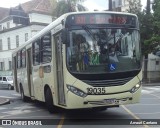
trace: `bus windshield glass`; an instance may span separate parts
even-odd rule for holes
[[[124,72],[128,71],[139,70],[141,65],[140,63],[141,59],[140,42],[139,31],[135,28],[124,27],[120,27],[112,25],[112,27],[110,27],[106,26],[97,28],[92,26],[91,28],[89,25],[81,25],[81,27],[77,27],[76,29],[70,29],[69,32],[69,43],[67,46],[67,66],[69,71],[75,73],[85,73],[89,74],[108,73],[115,72],[113,73],[120,72]]]
[[[80,30],[71,30],[70,33],[70,43],[68,48],[67,49],[67,62],[69,70],[73,72],[80,72],[92,73],[117,72],[121,72],[135,70],[140,68],[140,57],[139,36],[139,32],[136,30],[128,30],[121,28],[117,29],[101,28],[102,29],[98,29]]]

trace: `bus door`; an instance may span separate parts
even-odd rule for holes
[[[19,92],[18,84],[17,79],[17,56],[14,56],[13,59],[13,66],[14,72],[13,70],[14,78],[14,85],[16,92]]]
[[[58,102],[60,105],[64,105],[66,104],[65,99],[64,85],[63,72],[63,61],[62,52],[62,48],[61,35],[59,34],[58,33],[55,37],[55,52],[56,56],[55,54],[56,58],[56,68],[57,72],[56,70],[57,74],[56,72],[57,76],[57,80],[58,96]]]
[[[28,58],[27,65],[27,70],[28,84],[29,92],[30,96],[34,96],[34,90],[32,76],[32,67],[31,54],[31,48],[27,50],[27,60]]]

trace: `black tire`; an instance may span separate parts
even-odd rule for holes
[[[57,107],[53,105],[53,99],[52,94],[50,88],[47,88],[45,92],[45,100],[46,106],[49,112],[52,113],[57,111]]]
[[[8,86],[8,90],[12,90],[12,87],[9,83]]]
[[[97,108],[92,108],[94,112],[95,111],[103,111],[107,110],[107,107],[95,107]]]
[[[21,97],[22,101],[26,102],[30,99],[24,95],[24,91],[22,86],[20,87],[21,89],[20,88]]]

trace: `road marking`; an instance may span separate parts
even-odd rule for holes
[[[151,115],[152,114],[160,114],[160,112],[156,112],[154,113],[134,113],[137,114],[142,115],[145,114],[143,115],[147,114],[145,115],[149,114]]]
[[[64,121],[65,118],[63,114],[57,127],[58,128],[62,128]]]
[[[151,95],[159,99],[160,99],[160,97],[153,94],[148,94]]]
[[[132,112],[123,105],[121,105],[124,110],[128,112],[131,116],[139,121],[143,121],[138,117]],[[147,125],[142,125],[146,128],[151,128]]]
[[[140,118],[138,117],[134,114],[128,109],[123,105],[121,105],[123,108],[125,110],[134,118],[140,121]]]
[[[126,106],[133,106],[146,105],[151,106],[154,105],[152,106],[156,105],[160,105],[160,104],[129,104]]]

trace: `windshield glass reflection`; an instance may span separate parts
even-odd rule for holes
[[[99,29],[89,29],[85,27],[84,29],[80,30],[74,30],[70,31],[70,43],[67,49],[67,62],[68,68],[71,72],[86,73],[97,73],[116,72],[121,72],[135,70],[140,68],[140,57],[139,36],[139,32],[136,30],[122,29],[105,29],[107,28]]]

